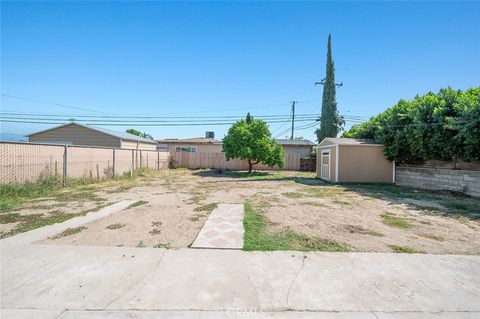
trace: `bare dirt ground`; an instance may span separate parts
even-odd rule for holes
[[[284,172],[265,175],[261,174],[247,178],[241,174],[226,175],[203,170],[193,171],[179,169],[162,171],[154,177],[123,182],[119,181],[86,186],[95,200],[72,200],[60,207],[61,202],[53,200],[45,202],[66,214],[108,203],[129,199],[137,201],[136,206],[84,225],[80,228],[42,241],[49,244],[78,245],[158,247],[182,248],[191,244],[211,211],[220,203],[243,203],[247,201],[268,219],[268,231],[277,232],[288,230],[308,236],[330,239],[349,246],[355,251],[382,252],[422,252],[440,254],[480,254],[480,201],[468,198],[458,198],[390,186],[346,185],[332,185],[316,180],[312,173]],[[42,208],[32,208],[30,203],[15,213],[24,214],[38,213]],[[2,229],[11,229],[15,224],[2,224]]]

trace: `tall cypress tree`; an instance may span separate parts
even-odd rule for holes
[[[248,111],[246,118],[246,122],[247,124],[251,124],[251,123],[253,120],[253,116],[251,116],[251,115]]]
[[[326,69],[326,76],[324,84],[321,114],[321,122],[320,129],[316,129],[317,141],[320,142],[327,137],[336,137],[343,125],[343,118],[338,115],[336,97],[335,74],[334,61],[333,63],[331,48],[331,36],[329,33],[328,42],[327,60]]]

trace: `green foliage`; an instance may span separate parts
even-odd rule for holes
[[[153,140],[153,139],[152,135],[148,134],[149,133],[139,131],[134,129],[127,129],[126,132],[130,134],[138,136],[144,138]]]
[[[324,84],[321,115],[321,128],[316,130],[317,139],[318,143],[327,137],[336,137],[344,125],[344,119],[338,114],[336,98],[335,73],[334,63],[332,58],[331,45],[331,35],[329,35],[328,42],[327,60],[326,69],[326,76]]]
[[[249,165],[249,172],[251,174],[252,166],[259,163],[272,167],[276,165],[280,167],[284,167],[284,157],[283,148],[273,140],[269,131],[267,124],[263,121],[257,119],[253,119],[249,125],[244,119],[236,122],[229,130],[223,141],[223,150],[227,159],[228,160],[237,158],[248,161]]]
[[[251,124],[252,120],[253,122],[253,117],[248,111],[246,118],[246,120],[245,120],[247,124]]]
[[[384,145],[386,157],[400,163],[413,163],[433,159],[447,161],[461,159],[468,161],[473,160],[480,160],[480,87],[469,89],[465,92],[454,90],[450,88],[442,89],[437,93],[430,92],[422,96],[417,96],[412,100],[401,100],[395,105],[364,123],[356,125],[342,135],[343,137],[362,138],[373,138]]]

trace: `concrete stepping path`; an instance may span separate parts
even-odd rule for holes
[[[235,249],[243,249],[243,239],[244,231],[243,224],[244,204],[220,204],[210,215],[191,246],[193,248]]]

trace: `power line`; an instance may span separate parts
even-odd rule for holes
[[[106,114],[103,112],[87,108],[68,105],[57,103],[44,101],[42,100],[34,99],[26,97],[22,97],[13,95],[5,94],[2,93],[1,95],[7,97],[22,100],[39,103],[44,104],[53,105],[67,108],[80,110],[98,113],[102,114]]]
[[[20,96],[7,94],[2,93],[1,96],[38,103],[58,106],[68,108],[81,110],[103,114],[107,114],[107,113],[88,108],[70,105],[42,100],[34,98]],[[142,115],[162,115],[185,114],[192,114],[207,113],[223,111],[227,108],[223,108],[214,110],[189,111],[183,112],[159,113],[146,113]],[[285,106],[285,103],[277,103],[279,104],[262,105],[237,108],[228,108],[230,110],[247,110],[256,109],[269,108],[281,106]],[[312,100],[305,100],[301,102],[307,104],[309,103],[318,102],[320,99],[316,99]]]

